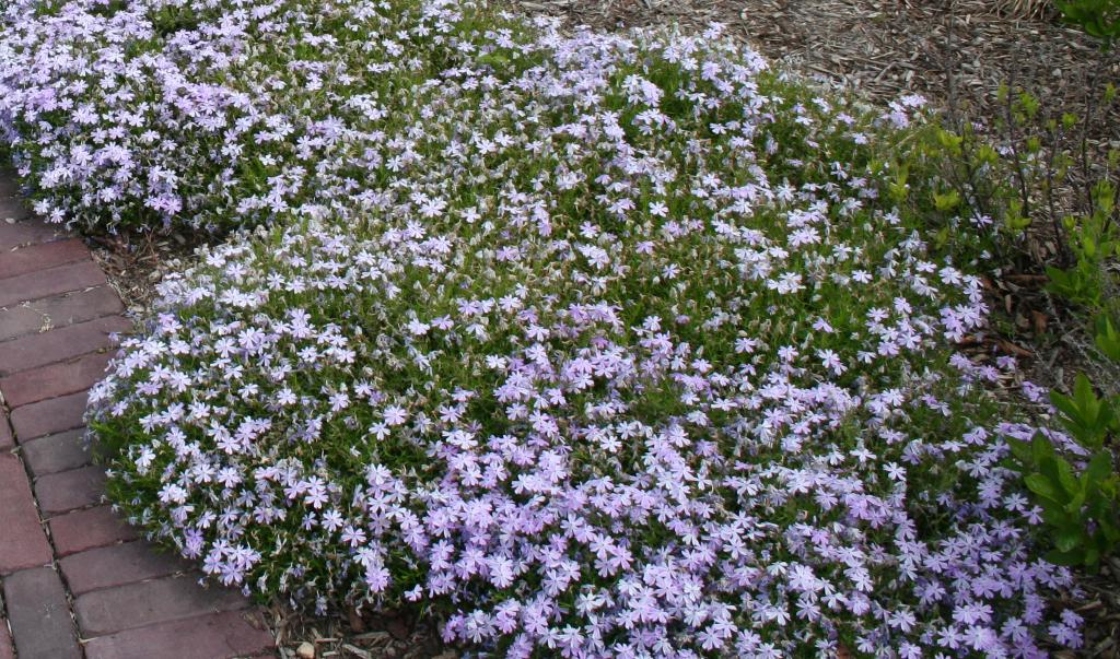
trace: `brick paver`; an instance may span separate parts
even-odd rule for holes
[[[77,509],[91,506],[100,503],[104,492],[105,476],[103,467],[93,465],[48,475],[36,479],[34,486],[35,492],[42,515],[46,518]]]
[[[91,289],[25,302],[0,310],[0,341],[6,341],[20,336],[37,333],[50,329],[64,327],[106,316],[118,314],[124,309],[115,291],[108,286],[99,286]]]
[[[0,200],[6,200],[11,198],[20,199],[20,187],[16,178],[12,175],[0,175]]]
[[[112,356],[107,352],[89,353],[70,358],[65,361],[22,371],[6,377],[0,377],[0,391],[4,391],[8,407],[15,408],[27,404],[84,391],[101,379]]]
[[[0,614],[0,659],[228,659],[234,657],[275,656],[272,637],[255,621],[257,615],[238,591],[217,587],[203,588],[187,560],[156,551],[104,504],[104,468],[93,465],[85,448],[83,420],[89,387],[100,378],[113,350],[108,334],[131,330],[131,323],[122,317],[123,306],[81,241],[63,230],[31,219],[10,177],[0,172]]]
[[[0,659],[14,659],[14,650],[12,646],[7,620],[2,616],[0,616]]]
[[[7,453],[0,455],[0,576],[22,569],[46,565],[52,561],[51,549],[41,525],[23,467],[17,456]]]
[[[90,636],[98,636],[158,623],[180,620],[208,613],[242,609],[248,607],[248,601],[237,592],[219,588],[202,589],[197,584],[198,574],[159,579],[93,591],[77,597],[73,608],[83,632]]]
[[[14,204],[9,201],[0,201],[0,250],[6,251],[17,247],[66,239],[71,237],[59,227],[35,221],[24,221],[11,222],[7,220],[27,218],[28,214],[21,204]]]
[[[108,350],[112,345],[109,334],[125,332],[131,329],[132,325],[128,320],[118,316],[108,316],[51,331],[29,335],[0,343],[0,378],[6,378],[12,374],[81,356],[91,352]],[[5,386],[0,380],[0,388]]]
[[[17,572],[4,578],[3,590],[8,616],[13,634],[15,649],[19,659],[81,659],[82,653],[78,643],[65,590],[57,572],[47,566]]]
[[[20,442],[81,427],[88,397],[86,391],[22,406],[13,410],[10,416],[12,426]]]
[[[105,284],[106,280],[100,268],[90,259],[49,269],[8,278],[0,279],[0,307],[68,292],[80,290]]]
[[[138,535],[135,529],[128,525],[113,512],[109,506],[99,506],[92,508],[73,512],[49,519],[49,526],[57,557],[62,557],[96,548],[136,539]]]
[[[0,253],[0,280],[78,261],[89,260],[89,251],[79,239],[69,239],[12,249]]]
[[[79,553],[60,559],[59,564],[72,594],[77,595],[99,589],[125,585],[148,579],[189,572],[191,566],[180,557],[159,551],[145,540],[108,546]]]
[[[15,444],[7,414],[0,406],[0,452],[10,450]]]
[[[234,657],[256,657],[273,647],[270,635],[249,623],[244,612],[234,611],[210,614],[185,620],[158,624],[91,639],[85,646],[86,659],[228,659]]]
[[[92,453],[85,439],[85,428],[77,429],[24,442],[21,447],[23,460],[36,478],[85,466],[92,462]]]

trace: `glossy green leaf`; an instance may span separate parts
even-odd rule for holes
[[[1025,483],[1030,491],[1039,496],[1059,504],[1064,503],[1065,499],[1064,495],[1060,490],[1056,483],[1049,478],[1041,474],[1029,474],[1025,479]]]
[[[1055,546],[1062,552],[1070,552],[1084,543],[1084,533],[1078,529],[1065,529],[1057,532],[1054,537]]]

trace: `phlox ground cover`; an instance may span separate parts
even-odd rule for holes
[[[399,102],[393,96],[410,88],[414,78],[423,79],[453,43],[452,29],[470,22],[465,9],[404,3],[205,1],[156,0],[139,3],[25,1],[5,3],[6,24],[0,44],[0,75],[5,93],[0,103],[0,126],[40,216],[69,225],[114,232],[122,227],[192,229],[220,233],[265,222],[309,196],[310,166],[331,161],[340,114],[359,113],[368,119],[393,123]]]
[[[983,327],[985,311],[979,278],[928,241],[924,225],[888,193],[892,159],[922,115],[917,97],[877,110],[793,81],[719,34],[562,32],[458,3],[242,1],[231,11],[191,2],[29,4],[40,18],[3,28],[0,116],[27,184],[57,220],[110,229],[125,222],[254,227],[199,253],[196,265],[165,280],[153,315],[122,349],[90,399],[89,426],[110,471],[110,494],[130,520],[193,560],[217,582],[315,609],[415,606],[441,618],[444,638],[491,656],[642,657],[925,656],[1042,657],[1042,634],[1076,646],[1080,619],[1048,608],[1050,594],[1071,584],[1068,571],[1039,559],[1031,537],[1039,515],[1004,464],[1009,442],[1038,432],[1016,420],[984,390],[1013,360],[978,366],[946,348]],[[79,84],[91,62],[136,72]]]

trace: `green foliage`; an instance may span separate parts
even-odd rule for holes
[[[1055,548],[1046,557],[1056,564],[1081,565],[1095,569],[1103,557],[1110,555],[1120,547],[1120,477],[1115,468],[1115,458],[1111,440],[1120,435],[1120,396],[1098,396],[1086,374],[1078,374],[1071,396],[1052,391],[1049,398],[1057,413],[1057,421],[1082,450],[1081,459],[1076,463],[1058,453],[1053,444],[1039,433],[1030,444],[1012,442],[1011,447],[1016,467],[1024,474],[1024,482],[1042,511],[1042,518]],[[1100,314],[1095,324],[1095,343],[1105,355],[1115,361],[1120,361],[1120,335],[1108,314]]]
[[[1103,448],[1108,435],[1119,428],[1114,408],[1118,401],[1114,398],[1104,399],[1097,397],[1089,380],[1084,374],[1078,374],[1072,396],[1065,396],[1055,391],[1050,394],[1050,401],[1059,412],[1059,422],[1085,449],[1096,450]]]
[[[886,193],[897,202],[910,204],[936,228],[949,227],[943,233],[961,262],[973,260],[978,248],[998,254],[1000,264],[1027,270],[1048,271],[1053,282],[1052,291],[1082,306],[1096,306],[1110,284],[1104,279],[1106,261],[1117,255],[1116,217],[1120,167],[1120,149],[1099,150],[1089,138],[1090,127],[1107,120],[1116,109],[1116,88],[1088,81],[1083,116],[1044,105],[1036,95],[1004,86],[998,92],[999,111],[988,126],[980,126],[952,112],[938,118],[901,156],[897,170],[919,184],[902,178]],[[1025,247],[1041,233],[1055,237],[1059,252],[1054,262],[1039,263]],[[956,230],[971,222],[971,233]]]
[[[1118,286],[1114,266],[1120,251],[1118,204],[1120,197],[1120,152],[1091,138],[1116,111],[1117,89],[1090,79],[1080,114],[1048,106],[1028,91],[1003,87],[999,93],[1000,111],[989,126],[980,126],[952,112],[921,134],[896,167],[896,185],[886,192],[895,202],[908,204],[936,230],[937,246],[949,251],[958,262],[977,262],[977,250],[991,250],[1000,268],[1048,274],[1047,292],[1064,300],[1075,314],[1082,314],[1101,356],[1120,364],[1120,333],[1114,292]],[[1115,439],[1120,433],[1120,397],[1097,394],[1089,377],[1079,375],[1071,394],[1051,393],[1056,423],[1081,449],[1066,450],[1041,432],[1028,442],[1012,442],[1013,465],[1023,476],[1023,484],[1042,511],[1042,521],[1053,547],[1047,558],[1056,563],[1094,568],[1120,545],[1120,478],[1115,467]],[[1067,19],[1082,23],[1090,33],[1110,41],[1120,26],[1111,12],[1120,5],[1112,0],[1061,3]],[[1031,249],[1043,241],[1057,246],[1057,250]],[[957,230],[971,220],[970,233]],[[1045,262],[1038,255],[1052,254]]]
[[[881,194],[914,217],[921,218],[936,249],[950,254],[958,263],[976,263],[998,248],[997,235],[985,224],[993,213],[992,206],[999,204],[1006,195],[1004,189],[986,176],[1000,156],[971,130],[953,131],[933,117],[930,122],[909,132],[908,139],[896,145],[892,160],[884,165],[879,176]]]
[[[1099,301],[1101,297],[1100,281],[1097,272],[1091,268],[1091,264],[1084,261],[1079,261],[1076,267],[1065,270],[1051,266],[1046,267],[1046,272],[1049,279],[1048,290],[1076,303],[1083,304]]]
[[[1099,350],[1110,359],[1116,362],[1120,362],[1120,332],[1116,328],[1109,315],[1105,314],[1100,314],[1097,319],[1094,341]]]
[[[1115,207],[1116,187],[1109,180],[1100,180],[1090,190],[1093,207],[1092,212],[1079,218],[1071,216],[1066,217],[1063,223],[1069,238],[1066,246],[1073,255],[1073,265],[1066,269],[1050,266],[1046,270],[1050,280],[1049,290],[1088,310],[1099,309],[1105,305],[1104,291],[1109,287],[1107,262],[1120,254],[1120,239],[1113,218]]]
[[[1113,41],[1120,33],[1120,0],[1056,0],[1055,5],[1062,14],[1065,21],[1079,26],[1089,35],[1102,40],[1102,47],[1108,49]]]
[[[152,19],[152,25],[159,36],[165,38],[181,31],[197,28],[202,21],[191,6],[168,6],[153,14]]]
[[[1113,469],[1111,452],[1106,449],[1096,451],[1079,473],[1067,458],[1057,453],[1052,443],[1040,434],[1031,442],[1011,442],[1013,454],[1024,474],[1024,482],[1042,511],[1042,518],[1055,548],[1045,557],[1056,564],[1094,567],[1120,544],[1120,518],[1117,514],[1120,489],[1120,479]]]

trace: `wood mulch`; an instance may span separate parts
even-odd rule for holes
[[[945,108],[953,98],[974,108],[991,109],[999,84],[1017,82],[1032,87],[1045,103],[1057,101],[1074,110],[1089,72],[1095,71],[1114,82],[1120,80],[1120,59],[1115,52],[1104,56],[1095,41],[1077,29],[1061,25],[1039,0],[1019,0],[1019,4],[1034,3],[1038,17],[1012,15],[1012,0],[1004,0],[1007,11],[1000,12],[1000,0],[941,0],[908,2],[900,0],[632,0],[499,0],[504,6],[562,18],[567,25],[587,25],[606,30],[676,24],[695,31],[713,23],[724,24],[730,34],[745,41],[778,66],[858,90],[870,98],[882,101],[917,92]]]

